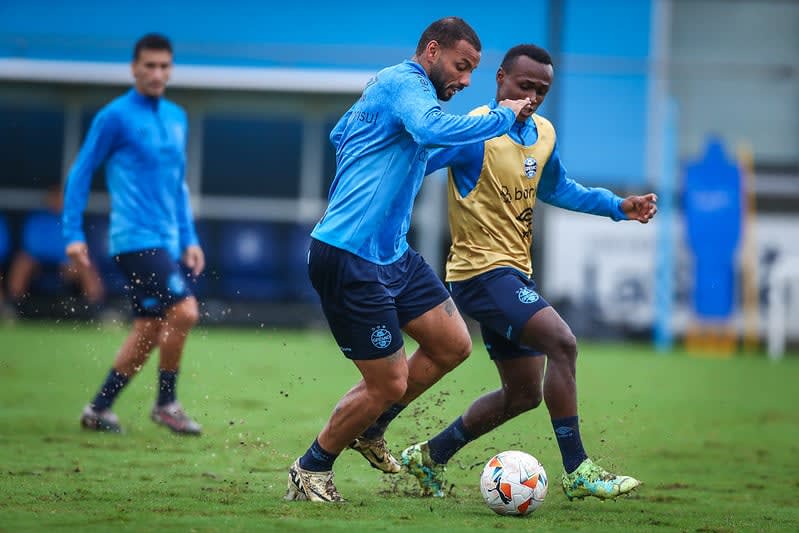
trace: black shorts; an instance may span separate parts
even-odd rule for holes
[[[125,290],[130,300],[134,316],[138,317],[163,318],[170,307],[193,295],[186,276],[180,266],[170,255],[165,248],[155,248],[131,252],[127,252],[114,256],[114,261],[126,276]]]
[[[396,262],[386,265],[375,264],[351,253],[313,238],[310,246],[308,266],[310,279],[320,298],[324,312],[334,337],[345,356],[351,359],[377,359],[391,355],[403,346],[403,338],[401,329],[404,325],[447,300],[449,295],[441,280],[419,254],[410,248]]]
[[[511,268],[499,268],[463,281],[453,282],[449,284],[453,299],[461,311],[480,323],[481,331],[486,348],[492,359],[504,359],[526,355],[542,355],[542,353],[520,343],[523,327],[532,316],[540,310],[551,305],[538,293],[534,281],[515,269]]]

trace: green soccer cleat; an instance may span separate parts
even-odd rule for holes
[[[562,489],[569,500],[582,499],[588,496],[604,499],[612,499],[624,494],[630,493],[642,483],[636,479],[628,476],[621,476],[610,473],[593,463],[591,459],[585,459],[576,470],[569,474],[564,473],[562,477]]]
[[[421,496],[445,497],[444,489],[446,466],[434,463],[430,456],[427,440],[406,448],[401,454],[401,461],[411,475],[417,478],[421,488]]]

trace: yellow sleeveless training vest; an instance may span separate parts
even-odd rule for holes
[[[545,118],[533,115],[538,134],[537,142],[530,146],[519,145],[507,135],[485,141],[483,165],[477,183],[464,199],[458,191],[450,169],[448,184],[448,214],[452,243],[447,262],[446,281],[462,281],[501,266],[512,267],[528,275],[532,274],[530,250],[532,243],[532,215],[541,174],[554,148],[556,137],[552,124]],[[472,111],[469,115],[483,115],[489,112],[489,106],[483,106]]]

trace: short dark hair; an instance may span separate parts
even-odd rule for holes
[[[156,33],[148,33],[140,38],[136,43],[134,47],[133,56],[134,61],[138,59],[142,50],[165,50],[172,54],[173,50],[170,40],[164,35]]]
[[[526,56],[539,63],[547,65],[552,65],[552,60],[550,54],[543,48],[533,44],[520,44],[509,49],[502,60],[501,67],[506,72],[511,70],[517,58],[521,56]]]
[[[422,34],[417,45],[416,54],[422,54],[429,42],[435,40],[444,48],[453,48],[458,41],[465,40],[475,48],[478,52],[481,51],[481,42],[474,29],[465,21],[461,18],[457,17],[445,17],[434,22],[427,27]]]

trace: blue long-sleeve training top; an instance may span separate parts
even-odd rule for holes
[[[629,217],[620,209],[623,199],[606,189],[598,187],[586,187],[568,177],[566,169],[561,160],[556,142],[552,153],[543,169],[537,192],[537,198],[549,204],[570,210],[608,217],[616,221],[625,220]],[[425,173],[427,174],[445,167],[450,167],[456,187],[462,197],[466,197],[475,186],[481,173],[485,150],[483,142],[447,148],[441,148],[431,151]],[[525,146],[531,146],[537,141],[538,133],[534,122],[530,116],[525,122],[515,122],[508,134],[516,142]],[[498,103],[493,99],[488,106],[495,109]]]
[[[382,70],[366,86],[361,97],[342,117],[331,132],[330,139],[336,149],[337,171],[329,193],[327,210],[312,232],[313,237],[378,264],[388,264],[397,260],[408,248],[406,237],[409,228],[413,203],[424,177],[429,148],[479,142],[507,133],[516,117],[510,108],[498,106],[485,116],[464,116],[445,114],[440,107],[433,85],[420,64],[407,60],[399,64]]]
[[[152,248],[166,248],[175,259],[188,246],[198,244],[187,186],[185,182],[185,151],[187,135],[187,120],[184,110],[168,99],[143,96],[133,88],[101,109],[96,116],[67,178],[63,214],[63,234],[66,242],[85,242],[82,221],[93,173],[101,164],[106,163],[106,179],[111,201],[109,251],[111,255]]]

